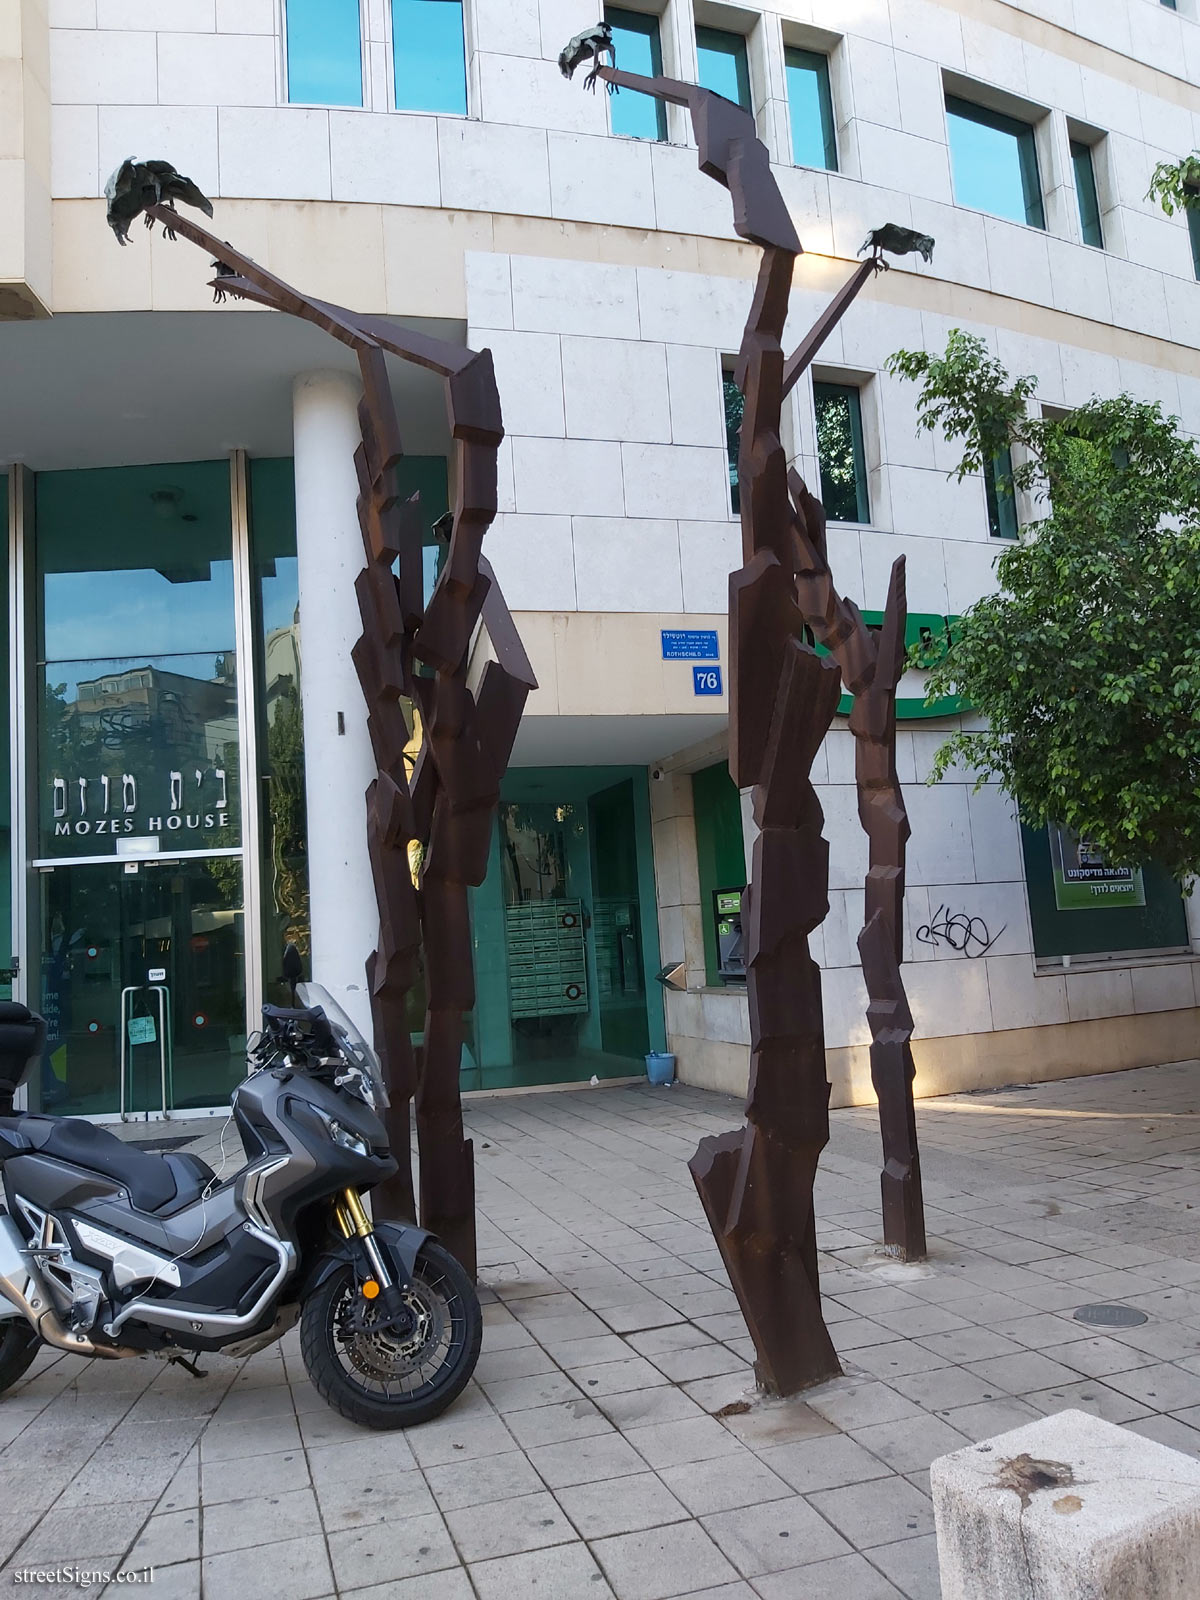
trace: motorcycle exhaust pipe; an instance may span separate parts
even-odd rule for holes
[[[53,1347],[77,1355],[104,1358],[132,1358],[146,1353],[130,1347],[97,1345],[85,1335],[72,1332],[64,1327],[50,1299],[43,1279],[22,1249],[23,1241],[11,1218],[0,1215],[0,1294],[20,1311],[43,1340]]]

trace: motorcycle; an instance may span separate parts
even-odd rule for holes
[[[283,960],[293,1005],[262,1007],[263,1030],[250,1041],[249,1074],[232,1095],[232,1114],[246,1162],[226,1180],[189,1152],[148,1152],[85,1120],[30,1112],[0,1115],[0,1393],[21,1378],[43,1345],[94,1359],[150,1357],[176,1361],[200,1375],[194,1356],[215,1350],[238,1358],[268,1347],[299,1321],[301,1350],[308,1376],[324,1399],[345,1417],[374,1429],[405,1428],[437,1416],[459,1395],[476,1367],[483,1315],[466,1270],[429,1233],[413,1225],[370,1219],[361,1196],[398,1170],[378,1111],[388,1104],[380,1064],[369,1044],[322,988],[302,982],[301,958],[290,945]],[[46,1023],[22,1005],[0,1003],[0,1092],[11,1096],[43,1056]]]

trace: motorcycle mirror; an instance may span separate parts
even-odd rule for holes
[[[302,958],[294,943],[289,942],[285,948],[283,956],[283,978],[288,983],[291,993],[291,999],[294,1007],[296,1000],[296,986],[302,980],[304,971]]]

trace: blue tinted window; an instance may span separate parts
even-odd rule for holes
[[[819,54],[791,47],[785,50],[788,101],[791,126],[793,160],[797,165],[838,170],[831,95],[827,59]]]
[[[289,101],[296,103],[345,106],[363,105],[360,0],[287,0],[285,18]]]
[[[705,27],[697,27],[698,83],[748,110],[752,110],[745,39],[740,35]]]
[[[1045,223],[1033,129],[1028,124],[947,95],[946,103],[955,197],[959,204],[1043,229]]]
[[[621,69],[651,77],[662,74],[662,61],[658,19],[654,17],[613,7],[604,7],[604,18],[611,24],[617,63]],[[610,98],[609,105],[612,131],[617,134],[664,141],[667,136],[665,104],[639,92],[622,89]]]
[[[1200,210],[1189,208],[1187,212],[1187,217],[1194,269],[1196,278],[1200,281]]]
[[[466,114],[467,104],[462,0],[392,0],[393,42],[396,105],[401,110],[432,111]]]

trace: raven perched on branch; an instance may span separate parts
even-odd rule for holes
[[[877,258],[883,250],[898,256],[918,252],[927,263],[931,261],[935,243],[932,237],[897,224],[887,224],[871,232],[857,254],[862,255],[869,249],[873,250]],[[881,266],[886,267],[887,263],[880,261]]]
[[[616,67],[616,53],[611,24],[605,20],[595,26],[574,36],[559,55],[558,64],[564,78],[571,79],[576,68],[590,58],[595,64],[584,81],[584,87],[594,92],[594,87],[603,54],[607,53],[610,57],[609,66]],[[615,92],[616,86],[608,83],[607,87],[610,94]]]
[[[174,211],[176,199],[202,210],[209,217],[213,217],[213,206],[196,185],[167,162],[158,160],[140,161],[128,157],[107,181],[105,195],[108,202],[107,221],[122,247],[128,243],[129,228],[139,215],[146,213],[153,205],[164,204]],[[146,214],[146,227],[153,228],[153,219]],[[173,240],[174,234],[167,227],[164,234]]]

